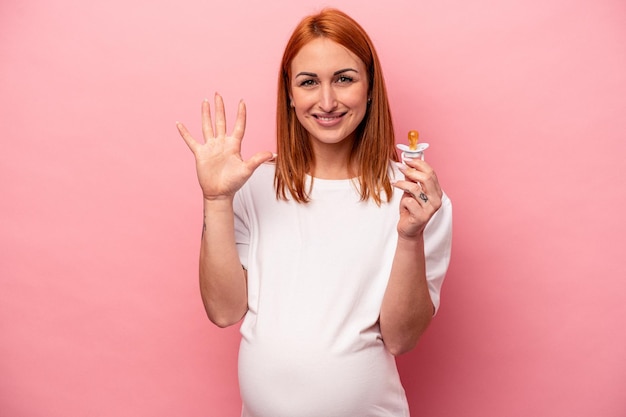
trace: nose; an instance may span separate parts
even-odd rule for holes
[[[331,85],[323,85],[320,91],[319,105],[321,110],[329,113],[333,111],[337,106],[337,102],[335,92]]]

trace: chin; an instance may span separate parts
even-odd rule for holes
[[[311,139],[318,141],[318,142],[330,145],[334,144],[338,144],[343,142],[347,139],[348,139],[350,135],[317,135],[313,134]]]

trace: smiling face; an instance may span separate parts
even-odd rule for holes
[[[291,62],[290,98],[298,120],[307,131],[314,149],[320,146],[344,143],[352,143],[356,129],[363,119],[367,111],[368,85],[367,69],[362,61],[348,49],[337,43],[325,38],[318,38],[303,46]]]

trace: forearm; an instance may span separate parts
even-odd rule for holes
[[[386,347],[392,354],[397,355],[404,353],[412,349],[431,321],[434,309],[430,296],[426,279],[424,248],[423,236],[414,240],[399,238],[397,247],[392,266],[391,274],[383,300],[380,316],[380,328],[382,337]]]
[[[234,214],[231,200],[204,200],[204,220],[200,253],[199,277],[201,294],[205,309],[210,320],[220,327],[226,327],[239,321],[247,311],[247,293],[245,272],[242,268],[236,248],[234,226]]]

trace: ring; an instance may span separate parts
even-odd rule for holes
[[[419,195],[419,199],[421,199],[424,203],[428,202],[428,198],[426,194],[422,192]]]

